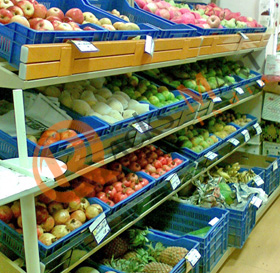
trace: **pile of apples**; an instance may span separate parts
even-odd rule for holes
[[[63,140],[73,139],[69,145],[68,146],[68,147],[72,146],[76,146],[84,142],[79,138],[75,139],[74,138],[78,135],[75,131],[71,129],[67,129],[61,132],[51,129],[47,130],[45,130],[40,136],[38,139],[33,135],[27,135],[27,138],[31,141],[40,146],[47,146],[52,144],[58,141]]]
[[[41,194],[36,201],[36,208],[37,234],[38,238],[44,245],[48,246],[69,233],[83,225],[87,221],[94,218],[103,212],[103,208],[98,204],[90,204],[86,198],[79,198],[79,197],[68,203],[61,203],[53,201],[44,194]],[[6,205],[0,206],[0,219],[14,229],[21,234],[23,233],[22,226],[22,221],[20,201],[14,201],[14,202]]]
[[[33,29],[39,31],[86,31],[90,30],[92,31],[97,30],[91,26],[79,27],[83,24],[91,23],[99,25],[104,28],[110,30],[139,30],[140,28],[135,23],[116,22],[113,24],[109,18],[105,18],[97,19],[93,13],[88,11],[83,12],[80,8],[71,8],[64,13],[60,8],[54,7],[47,9],[45,5],[39,3],[35,0],[0,0],[0,23],[5,24],[16,22]]]

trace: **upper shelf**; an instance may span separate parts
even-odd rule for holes
[[[138,71],[161,67],[172,66],[199,60],[236,54],[241,54],[253,51],[262,50],[267,45],[270,35],[269,33],[259,33],[255,34],[247,34],[248,40],[243,39],[239,34],[229,35],[218,35],[187,38],[161,39],[155,40],[155,48],[153,56],[149,55],[144,52],[145,40],[129,41],[92,42],[99,50],[98,52],[86,53],[81,53],[73,43],[48,44],[26,45],[22,46],[21,53],[21,63],[18,71],[6,62],[0,62],[0,76],[1,86],[7,88],[18,88],[25,89],[80,80],[98,77]]]

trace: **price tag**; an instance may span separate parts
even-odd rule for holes
[[[223,101],[222,100],[220,97],[216,97],[211,100],[215,103],[218,102],[219,102]]]
[[[238,87],[234,89],[236,90],[235,91],[239,94],[241,95],[244,94],[244,90],[242,88]]]
[[[149,35],[146,36],[145,46],[145,50],[144,48],[145,53],[149,54],[149,55],[153,56],[154,52],[154,42],[153,38]]]
[[[255,196],[253,196],[251,203],[252,204],[258,208],[261,206],[262,202],[263,201],[259,198]]]
[[[197,263],[201,256],[201,254],[195,249],[191,249],[187,254],[185,257],[186,260],[190,262],[191,266],[193,266],[194,267],[196,263]]]
[[[166,180],[170,181],[171,186],[174,191],[181,183],[181,182],[177,174],[176,173],[174,174],[170,174],[172,175],[168,176]]]
[[[263,88],[265,84],[262,80],[258,80],[256,81],[258,85],[258,86],[262,88],[262,86]]]
[[[140,134],[141,132],[141,134],[146,132],[152,129],[152,127],[150,125],[143,121],[138,122],[131,125],[134,127]]]
[[[256,123],[252,126],[255,128],[257,135],[261,134],[262,133],[262,129],[259,124],[260,123]]]
[[[232,145],[237,146],[240,144],[239,140],[235,139],[236,138],[232,138],[227,141],[228,142],[232,144]]]
[[[250,139],[250,135],[248,130],[246,129],[241,132],[244,136],[245,142],[248,142]]]
[[[239,33],[241,37],[245,40],[249,40],[248,36],[241,32],[238,32],[238,35]]]
[[[107,222],[105,215],[105,214],[103,211],[98,217],[89,227],[90,232],[93,234],[98,245],[106,236],[107,236],[110,231],[110,228]]]
[[[98,52],[99,50],[99,49],[95,47],[92,43],[87,41],[71,40],[70,42],[74,44],[81,52],[86,52],[84,53],[91,52]]]
[[[263,184],[264,184],[264,182],[262,178],[258,175],[257,175],[253,177],[253,179],[255,182],[257,186],[259,186]]]
[[[213,226],[219,221],[219,218],[215,217],[207,223],[210,225]]]
[[[277,160],[273,162],[273,170],[274,172],[277,168],[278,170],[278,164]]]
[[[205,155],[203,156],[212,161],[213,160],[218,156],[216,153],[210,151]]]

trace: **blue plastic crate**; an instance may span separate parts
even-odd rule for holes
[[[256,123],[257,123],[258,120],[257,117],[253,116],[249,114],[246,114],[246,117],[251,119],[251,121],[250,121],[244,126],[242,126],[240,131],[242,131],[242,130],[251,126]],[[233,121],[232,124],[236,125]]]
[[[136,9],[130,6],[126,0],[112,1],[88,0],[88,3],[96,6],[104,10],[108,11],[112,11],[113,9],[117,9],[122,15],[126,15],[130,21],[137,24],[142,23],[148,23],[160,29],[159,30],[157,38],[170,38],[189,37],[196,36],[196,30],[190,26],[182,24],[183,25],[175,25],[174,23],[165,21],[160,18],[161,17],[157,18],[139,9]]]
[[[159,231],[164,231],[167,236],[173,238],[180,237],[180,239],[187,238],[199,242],[199,251],[201,255],[200,266],[200,272],[210,272],[220,259],[228,246],[229,216],[229,212],[223,209],[215,208],[208,209],[190,205],[174,202],[176,201],[167,201],[144,218],[145,223],[153,228],[152,230],[156,233]],[[217,216],[218,220],[209,230],[206,235],[202,236],[188,235],[187,233],[209,226],[208,222]]]
[[[244,244],[255,225],[256,221],[256,213],[257,209],[256,206],[252,205],[251,202],[253,196],[251,196],[248,201],[245,207],[239,210],[237,209],[227,209],[229,212],[229,233],[228,242],[229,246],[232,246],[238,248],[242,248]]]
[[[136,173],[138,176],[139,177],[147,179],[149,182],[150,183],[138,191],[129,196],[125,199],[117,203],[113,206],[110,206],[104,202],[100,200],[102,203],[109,211],[108,210],[108,215],[110,215],[114,213],[133,200],[137,197],[141,195],[146,192],[152,188],[156,185],[155,180],[154,178],[150,176],[143,172],[136,172]]]
[[[271,195],[274,191],[279,185],[280,171],[279,165],[280,161],[279,160],[279,156],[277,160],[278,167],[275,171],[271,170],[270,172],[266,172],[265,177],[265,190],[266,194]]]
[[[0,242],[4,244],[18,255],[24,259],[24,253],[23,236],[9,226],[7,224],[0,220]],[[71,232],[65,236],[59,239],[51,245],[47,246],[42,243],[38,240],[39,250],[39,254],[41,258],[44,258],[56,251],[71,241],[74,237],[80,233],[84,232],[99,216],[91,219],[86,222],[80,227]],[[106,205],[105,207],[99,199],[95,198],[88,198],[90,204],[98,204],[102,206],[105,216],[109,211]]]
[[[193,249],[199,250],[199,243],[196,241],[190,239],[184,238],[171,238],[160,232],[156,232],[158,233],[150,233],[146,236],[151,243],[152,243],[154,247],[157,242],[161,242],[165,247],[172,246],[179,247],[183,247],[189,250],[190,251]],[[183,259],[175,266],[174,266],[170,273],[185,273],[187,268],[186,265],[186,261],[187,260]],[[103,265],[97,264],[96,268],[100,271],[103,272],[109,271],[113,271],[117,273],[123,273],[123,272]],[[199,271],[199,260],[197,263],[190,272],[191,273],[198,273]],[[153,229],[149,231],[153,232]]]
[[[106,133],[109,127],[106,123],[98,120],[94,120],[90,125],[93,130],[88,131],[84,132],[82,124],[78,124],[74,123],[73,127],[69,128],[76,130],[78,133],[77,137],[66,139],[68,140],[61,140],[54,143],[50,145],[42,146],[37,145],[33,142],[27,139],[27,144],[28,156],[33,156],[35,151],[36,155],[41,155],[47,156],[51,155],[63,150],[67,149],[71,142],[76,142],[74,141],[82,140],[85,146],[87,146],[90,140],[96,137],[96,135],[101,136]],[[17,141],[17,137],[12,137],[6,133],[0,130],[0,157],[4,159],[13,158],[18,157]]]
[[[264,170],[253,167],[252,169],[251,167],[252,172],[253,170],[255,174],[262,178],[263,181],[265,181],[265,174]],[[260,188],[264,190],[265,190],[264,187],[265,189],[265,184],[263,183],[262,185],[258,186],[256,184],[254,180],[254,178],[246,184],[250,187]],[[249,169],[246,168],[240,168],[239,172],[242,172]]]
[[[245,79],[240,77],[238,77],[242,79],[242,85],[246,85],[257,81],[258,79],[259,81],[262,77],[262,74],[252,70],[250,70],[250,75],[253,74],[254,76],[254,77],[247,79]]]

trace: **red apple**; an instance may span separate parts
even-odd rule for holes
[[[0,10],[0,23],[4,24],[8,24],[11,20],[13,16],[12,12],[6,9],[2,8]]]
[[[93,31],[97,30],[89,26],[87,26],[83,28],[83,30],[88,31]]]
[[[75,22],[74,21],[71,17],[66,16],[63,18],[63,22],[67,23],[71,22]]]
[[[12,210],[9,206],[5,205],[1,206],[0,207],[0,220],[1,220],[6,223],[9,223],[13,216],[13,214]]]
[[[16,22],[23,25],[27,27],[30,27],[30,25],[27,19],[23,16],[19,15],[16,15],[12,17],[10,21],[10,23],[15,22]]]
[[[64,14],[62,10],[56,7],[51,7],[53,8],[48,9],[46,17],[53,16],[55,16],[61,19],[62,21],[64,17]]]
[[[17,4],[15,4],[21,8],[23,12],[25,17],[28,19],[32,17],[34,13],[35,9],[33,4],[30,2],[26,0],[22,0],[22,1],[17,2]]]
[[[45,207],[38,205],[36,207],[36,216],[37,224],[39,224],[39,225],[46,221],[46,219],[47,219],[49,215],[48,211]]]
[[[96,23],[98,20],[94,14],[90,12],[83,12],[84,21],[88,22],[89,23]]]
[[[12,207],[11,205],[11,209],[13,213],[14,218],[18,218],[21,214],[21,210],[20,203],[19,201],[14,201]]]
[[[36,0],[27,0],[30,2],[34,5],[39,4]]]
[[[215,15],[212,15],[208,17],[206,21],[208,25],[212,28],[218,28],[220,24],[220,19],[219,17]]]
[[[47,14],[47,8],[42,4],[35,4],[34,7],[34,13],[32,17],[35,18],[40,18],[45,19]]]
[[[51,22],[45,19],[42,19],[40,20],[35,24],[34,29],[40,31],[45,31],[50,30],[48,31],[54,30],[54,28]]]
[[[56,139],[57,141],[61,139],[60,134],[61,133],[59,133],[55,130],[45,130],[41,135],[40,137],[42,138],[43,137],[51,137]]]
[[[48,20],[51,22],[56,21],[62,22],[62,21],[59,17],[55,16],[49,16],[45,19]]]
[[[17,2],[21,1],[22,0],[11,0],[11,1],[15,6]]]
[[[0,8],[8,9],[6,8],[10,7],[14,5],[12,1],[8,0],[0,0]]]
[[[77,136],[77,134],[74,130],[68,129],[60,133],[60,137],[62,141],[63,140],[71,138]]]
[[[22,15],[23,16],[24,15],[23,12],[20,7],[16,6],[10,6],[12,7],[8,7],[7,10],[12,11],[10,12],[14,15],[12,16],[18,15]]]
[[[67,16],[73,19],[74,21],[75,22],[81,24],[83,23],[84,19],[83,13],[80,9],[76,8],[71,8],[73,9],[69,9],[66,13],[65,16]]]
[[[34,29],[34,28],[38,21],[42,20],[42,18],[32,18],[28,20],[30,25],[30,28]],[[37,139],[36,142],[37,144]]]
[[[39,225],[37,225],[37,233],[38,239],[44,232],[43,228]]]
[[[74,30],[79,29],[80,29],[79,25],[75,22],[69,22],[69,23],[72,27]]]
[[[51,137],[40,137],[40,138],[37,143],[39,146],[47,146],[52,144],[58,141],[56,140],[58,139]],[[42,20],[44,20],[43,18]]]
[[[72,26],[68,23],[64,23],[62,22],[60,23],[56,26],[54,26],[54,29],[60,31],[73,31],[73,30]]]

